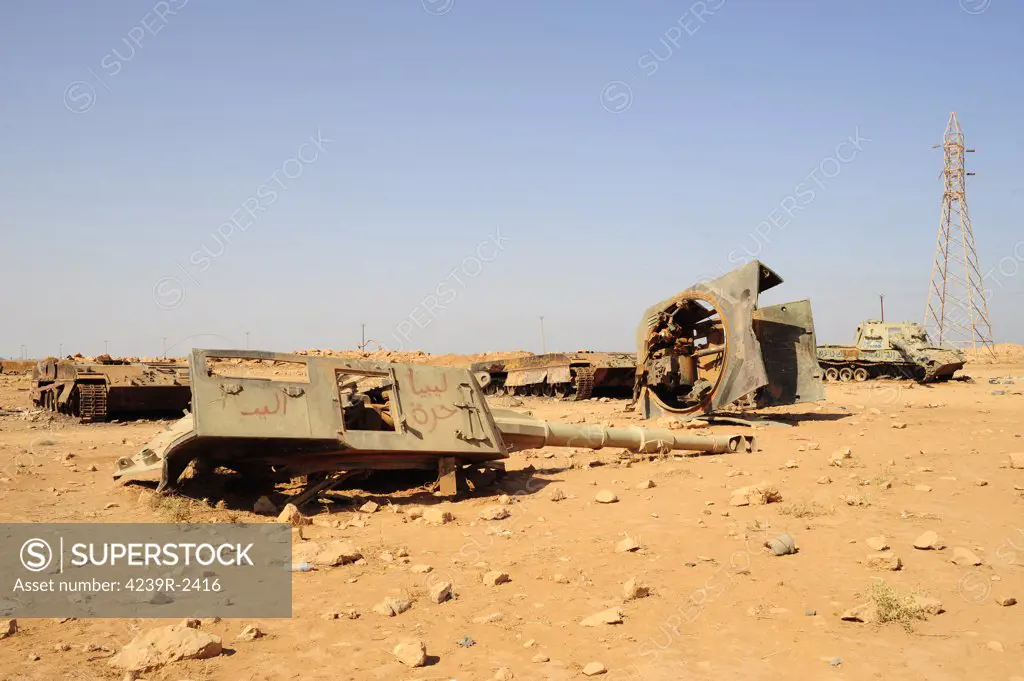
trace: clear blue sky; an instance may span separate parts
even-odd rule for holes
[[[877,314],[879,292],[885,292],[887,317],[921,320],[941,203],[941,136],[951,110],[957,112],[971,147],[969,196],[982,270],[1003,267],[990,281],[992,322],[997,340],[1024,342],[1024,249],[1020,215],[1024,212],[1023,3],[1001,0],[942,1],[707,0],[703,3],[602,0],[358,0],[284,3],[198,0],[75,2],[5,3],[0,23],[2,306],[0,356],[77,351],[156,355],[165,336],[174,350],[232,345],[276,350],[355,346],[364,321],[369,335],[397,348],[392,333],[404,321],[408,347],[435,352],[541,348],[538,315],[544,315],[548,349],[629,350],[643,308],[755,254],[786,279],[763,303],[811,297],[820,342],[849,341],[858,320]],[[764,238],[756,231],[802,183],[816,194]],[[477,247],[501,228],[502,250],[486,245]],[[851,147],[836,146],[860,132],[859,152]]]

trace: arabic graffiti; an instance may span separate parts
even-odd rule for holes
[[[446,373],[442,375],[442,383],[438,386],[426,386],[419,389],[416,385],[415,376],[413,371],[409,368],[408,375],[409,375],[410,387],[413,393],[417,395],[440,394],[444,393],[447,389],[448,385]]]
[[[414,424],[418,426],[422,426],[425,432],[433,432],[436,428],[439,421],[448,419],[458,413],[458,410],[444,405],[435,406],[431,407],[429,411],[419,404],[412,406],[410,417]]]
[[[279,393],[275,393],[275,406],[272,411],[269,406],[260,407],[255,409],[252,411],[241,411],[239,415],[246,416],[265,416],[274,415],[281,411],[282,416],[287,413],[287,400],[282,401]]]

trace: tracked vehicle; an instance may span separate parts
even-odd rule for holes
[[[179,415],[189,406],[190,397],[188,367],[175,363],[133,363],[102,356],[94,362],[80,362],[49,357],[39,361],[33,369],[31,397],[34,404],[50,411],[79,417],[84,421],[103,421],[115,416],[124,417],[163,414]]]
[[[621,447],[644,452],[679,450],[718,452],[752,451],[756,446],[751,436],[699,436],[663,428],[575,426],[543,421],[518,412],[490,408],[483,393],[490,376],[463,368],[416,365],[263,352],[194,349],[189,362],[193,411],[147,444],[136,456],[118,459],[114,478],[125,480],[159,474],[158,492],[174,490],[189,463],[200,476],[221,467],[255,478],[279,481],[296,477],[339,476],[367,470],[422,469],[438,471],[442,494],[456,491],[461,468],[505,460],[511,451],[548,446],[592,448]],[[249,371],[252,364],[267,372]]]
[[[471,371],[488,373],[490,382],[485,389],[486,394],[507,395],[533,395],[575,400],[586,400],[593,396],[628,396],[632,388],[636,364],[636,354],[595,352],[582,350],[575,353],[553,353],[471,364]]]
[[[923,326],[912,322],[893,323],[876,320],[868,320],[858,325],[853,345],[822,345],[817,347],[817,356],[827,381],[861,381],[885,377],[931,382],[947,381],[965,365],[966,359],[961,350],[933,346]]]

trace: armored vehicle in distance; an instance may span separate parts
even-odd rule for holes
[[[561,399],[585,400],[595,395],[628,397],[633,385],[637,357],[631,353],[612,353],[581,350],[574,353],[550,353],[495,361],[474,363],[470,368],[475,372],[488,372],[491,381],[485,389],[486,394],[508,395],[527,395],[553,397]]]
[[[34,404],[50,411],[79,417],[84,421],[104,421],[113,416],[136,416],[166,414],[180,414],[188,408],[190,396],[188,367],[184,364],[169,362],[133,363],[103,355],[91,363],[49,357],[39,361],[33,369],[31,396]]]
[[[818,360],[828,381],[863,381],[879,377],[907,378],[924,382],[938,382],[950,380],[956,371],[964,367],[966,360],[961,350],[932,346],[924,327],[914,322],[894,323],[868,319],[857,326],[854,345],[822,345],[817,348]]]

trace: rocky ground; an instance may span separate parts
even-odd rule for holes
[[[1024,453],[1024,362],[967,365],[972,381],[926,386],[883,381],[829,386],[825,402],[775,410],[782,424],[757,427],[760,451],[748,454],[643,459],[609,451],[542,449],[513,455],[502,483],[450,502],[416,488],[389,494],[355,490],[314,512],[296,545],[297,556],[312,542],[345,541],[363,557],[355,563],[293,575],[292,620],[80,620],[22,619],[13,624],[0,620],[0,679],[119,679],[142,659],[155,659],[156,669],[140,674],[144,679],[338,680],[643,679],[983,679],[1024,681],[1024,603],[1024,595],[1022,506]],[[168,422],[85,424],[30,413],[25,377],[0,376],[0,522],[271,522],[276,516],[254,514],[250,499],[157,498],[148,484],[115,485],[110,475],[115,458],[133,453]],[[636,424],[622,400],[573,403],[497,398],[494,404],[532,411],[538,417],[581,423]],[[763,546],[786,532],[797,552],[778,556]],[[716,426],[707,432],[730,433],[749,428]],[[358,510],[371,499],[380,505],[374,513]]]

